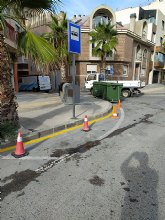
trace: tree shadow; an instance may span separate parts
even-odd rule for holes
[[[121,184],[126,192],[124,199],[124,203],[122,206],[121,216],[121,220],[158,220],[158,201],[156,187],[157,189],[158,180],[158,176],[157,172],[153,169],[150,168],[148,164],[148,157],[147,153],[143,152],[135,152],[129,156],[123,163],[121,166],[121,170],[123,175],[124,176],[127,183],[126,187],[125,183]]]

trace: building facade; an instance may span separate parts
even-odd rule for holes
[[[139,7],[131,8],[133,7],[128,8],[118,11],[115,12],[117,22],[122,22],[123,26],[129,23],[129,17],[132,13],[136,14],[136,21],[140,21],[144,19],[146,19],[146,20],[148,24],[149,30],[148,34],[152,37],[150,40],[154,41],[155,45],[154,50],[154,52],[152,56],[152,68],[149,74],[149,78],[148,82],[149,84],[156,83],[165,83],[165,52],[163,47],[165,32],[165,0],[157,0],[143,7]],[[155,29],[149,28],[153,26],[151,25],[155,25],[156,27]]]
[[[111,8],[104,6],[100,6],[93,10],[92,14],[89,16],[74,16],[73,21],[81,26],[81,54],[76,56],[76,80],[82,89],[84,86],[85,78],[88,73],[100,72],[100,58],[92,56],[92,44],[90,43],[90,39],[89,32],[93,30],[99,22],[105,21],[110,21],[112,25],[116,26],[118,42],[116,49],[117,50],[113,52],[112,56],[108,56],[106,60],[106,70],[113,69],[113,74],[110,76],[113,81],[113,79],[128,80],[134,80],[139,79],[148,83],[149,72],[150,72],[152,67],[151,60],[151,56],[153,52],[154,48],[154,43],[148,39],[148,33],[150,29],[154,30],[155,26],[153,25],[149,29],[146,19],[141,20],[140,22],[136,21],[135,14],[130,16],[130,21],[128,25],[124,26],[120,23],[116,23],[116,17],[114,13]]]

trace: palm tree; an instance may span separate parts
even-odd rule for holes
[[[19,44],[20,53],[26,55],[24,56],[29,57],[41,65],[48,64],[54,60],[55,55],[55,51],[53,47],[45,40],[35,35],[27,28],[26,24],[26,20],[34,11],[38,13],[45,13],[45,10],[54,11],[58,1],[54,0],[26,1],[28,0],[0,0],[0,131],[6,123],[16,126],[20,125],[19,124],[19,120],[17,110],[17,104],[15,98],[14,90],[12,88],[11,78],[10,71],[10,60],[9,56],[8,49],[5,43],[5,29],[6,19],[11,19],[18,23],[23,30],[19,37],[19,41],[18,46]]]
[[[61,16],[53,16],[52,14],[52,21],[48,26],[50,27],[51,31],[51,33],[47,34],[44,35],[45,38],[49,39],[50,42],[53,43],[54,46],[56,51],[56,55],[58,58],[55,63],[55,66],[59,69],[60,69],[61,74],[61,78],[62,82],[66,82],[67,81],[66,72],[66,68],[68,60],[69,52],[68,54],[67,43],[67,24],[66,13],[62,13],[61,11]]]
[[[105,69],[106,63],[106,57],[112,54],[115,49],[118,42],[117,37],[117,32],[114,28],[114,25],[112,25],[109,23],[106,24],[104,21],[103,23],[99,23],[94,30],[93,30],[88,34],[90,35],[92,39],[90,41],[94,46],[92,52],[94,56],[97,56],[101,58],[101,63],[100,67],[101,69]]]

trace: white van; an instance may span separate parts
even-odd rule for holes
[[[50,77],[48,76],[23,76],[25,77],[21,77],[19,85],[19,91],[47,91],[51,90]]]

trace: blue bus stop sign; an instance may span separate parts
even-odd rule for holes
[[[68,52],[71,53],[80,54],[81,52],[81,33],[80,26],[76,24],[69,21],[68,22]]]

